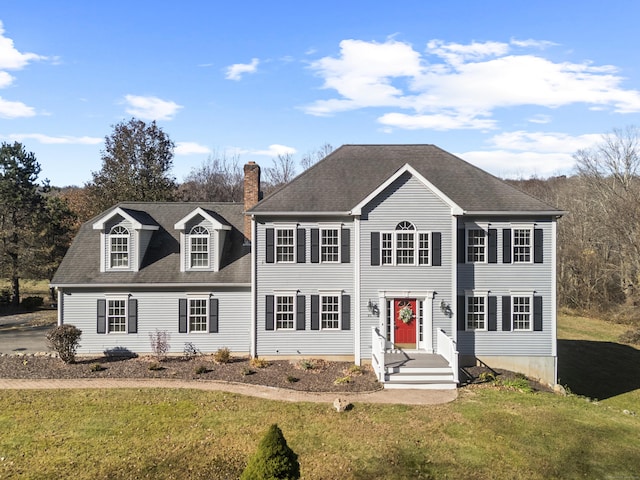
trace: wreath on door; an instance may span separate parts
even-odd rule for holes
[[[399,319],[405,324],[409,324],[413,318],[414,315],[412,310],[411,309],[410,305],[407,304],[400,309],[399,314]]]

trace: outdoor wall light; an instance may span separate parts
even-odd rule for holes
[[[367,307],[369,312],[374,315],[378,317],[380,313],[379,308],[377,304],[373,303],[371,299],[369,299]]]

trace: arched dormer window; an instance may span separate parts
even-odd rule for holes
[[[381,247],[381,263],[384,265],[430,265],[429,255],[430,237],[430,232],[421,232],[417,230],[414,224],[408,221],[402,221],[397,224],[393,232],[381,232],[381,238],[382,242]]]
[[[109,250],[110,268],[129,268],[130,248],[130,232],[125,226],[117,225],[112,227],[109,233]]]
[[[189,244],[190,252],[189,250],[190,268],[208,268],[210,264],[210,235],[208,229],[200,225],[196,225],[189,231]]]

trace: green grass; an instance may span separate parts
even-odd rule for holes
[[[615,327],[597,320],[561,317],[559,330],[561,341],[559,348],[561,369],[567,376],[570,389],[607,392],[597,403],[578,395],[563,396],[546,393],[526,393],[484,385],[461,389],[459,399],[447,405],[419,406],[356,404],[352,410],[338,414],[330,404],[290,403],[264,400],[219,392],[147,389],[141,390],[0,391],[0,478],[28,478],[129,479],[237,478],[269,425],[278,422],[291,448],[298,454],[304,479],[458,479],[636,478],[640,469],[640,455],[636,446],[640,433],[640,401],[637,370],[626,362],[635,360],[639,365],[637,349],[615,343]],[[637,375],[627,380],[615,370]],[[636,412],[639,416],[623,413],[624,409]]]

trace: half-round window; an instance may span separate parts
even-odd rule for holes
[[[395,230],[407,230],[416,231],[415,227],[412,223],[407,221],[403,221],[403,222],[398,223]]]

